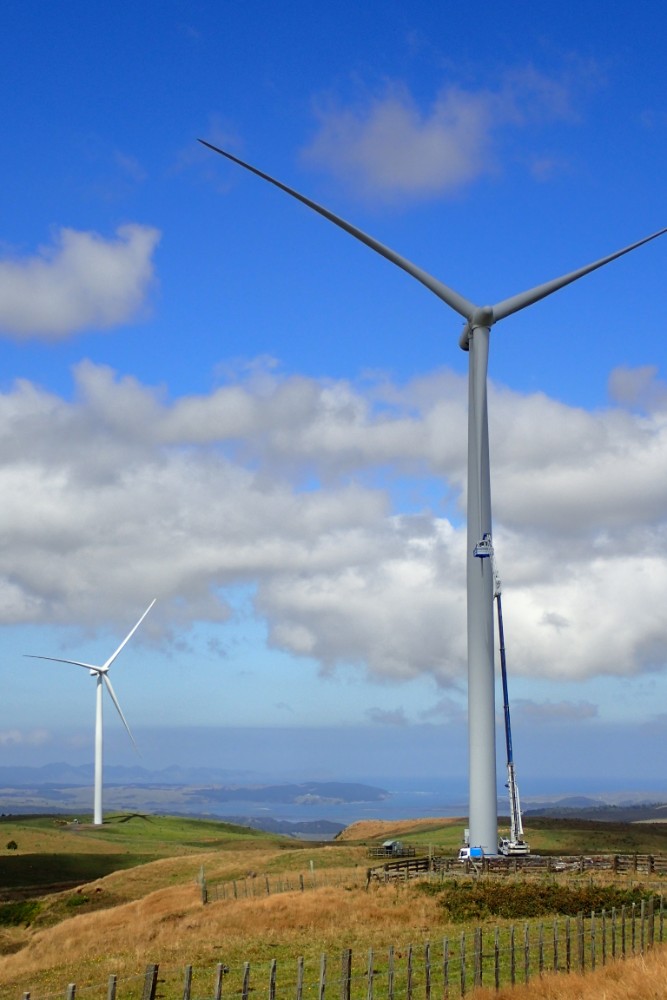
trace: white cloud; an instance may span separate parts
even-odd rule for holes
[[[295,655],[315,658],[327,672],[351,663],[379,679],[402,680],[427,673],[445,689],[462,680],[465,661],[465,536],[461,507],[465,485],[466,379],[441,371],[403,386],[382,383],[369,387],[256,371],[207,395],[169,400],[163,393],[103,367],[84,362],[76,370],[77,393],[70,403],[23,380],[0,396],[0,623],[35,622],[98,625],[102,607],[108,622],[124,626],[155,595],[161,602],[145,628],[156,636],[168,621],[172,635],[182,635],[194,621],[216,623],[224,645],[224,624],[234,612],[225,602],[226,587],[253,585],[257,612],[267,621],[270,642]],[[637,414],[614,406],[590,414],[538,395],[522,395],[492,385],[490,399],[496,549],[504,587],[508,655],[513,674],[568,679],[604,674],[627,675],[664,668],[667,622],[655,609],[664,605],[667,585],[667,415],[660,409]],[[423,510],[409,514],[395,513],[387,490],[389,467],[399,487],[408,476],[413,494],[423,490]],[[449,496],[449,509],[431,511],[435,497]]]
[[[319,129],[302,154],[305,161],[339,176],[364,195],[377,198],[426,197],[455,191],[500,167],[501,136],[509,130],[535,128],[547,120],[574,120],[573,104],[583,76],[590,75],[590,67],[562,74],[562,78],[550,78],[531,67],[505,74],[495,90],[466,88],[452,81],[444,84],[427,108],[401,83],[391,83],[380,96],[367,96],[349,108],[333,100],[318,109]],[[530,170],[543,178],[558,168],[559,161],[550,151],[542,152],[538,147],[524,155]]]
[[[106,239],[95,233],[63,228],[58,231],[52,246],[41,248],[35,256],[0,260],[0,331],[20,340],[37,337],[48,340],[61,340],[85,328],[106,328],[130,321],[142,310],[154,276],[152,255],[160,236],[156,229],[138,224],[127,224],[116,229],[116,239]]]

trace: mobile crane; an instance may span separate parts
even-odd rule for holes
[[[507,787],[509,792],[510,812],[510,836],[499,838],[499,853],[508,856],[524,856],[530,853],[530,846],[524,839],[519,793],[514,764],[511,731],[505,647],[501,594],[502,590],[501,581],[491,547],[491,557],[493,573],[494,590],[497,612],[502,685],[507,759]]]
[[[524,840],[519,793],[516,777],[513,755],[508,691],[505,646],[501,596],[502,590],[501,582],[496,563],[494,551],[490,534],[486,533],[474,548],[474,555],[479,558],[490,558],[493,577],[493,595],[496,602],[497,611],[505,729],[507,760],[507,787],[509,792],[510,810],[510,836],[500,838],[498,849],[499,853],[506,856],[524,856],[530,853],[529,844]]]

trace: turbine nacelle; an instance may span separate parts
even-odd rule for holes
[[[496,321],[493,307],[488,306],[482,307],[475,307],[471,317],[465,325],[459,340],[459,345],[464,352],[469,350],[470,339],[475,328],[482,328],[489,329]]]

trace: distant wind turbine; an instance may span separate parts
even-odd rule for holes
[[[89,670],[91,675],[96,677],[95,753],[94,776],[94,825],[103,825],[102,800],[103,772],[103,685],[105,685],[129,736],[136,750],[136,744],[110,681],[108,673],[111,666],[156,602],[155,598],[115,651],[103,665],[96,665],[74,660],[31,654],[24,654],[30,657],[81,666]]]
[[[467,538],[467,606],[469,757],[469,823],[470,845],[482,847],[486,854],[496,854],[498,849],[497,826],[497,791],[495,745],[494,631],[493,601],[492,536],[487,399],[487,377],[490,330],[495,323],[529,306],[621,256],[667,232],[666,228],[579,269],[506,299],[493,306],[478,306],[358,228],[274,178],[231,154],[203,140],[202,144],[272,184],[315,211],[415,278],[466,320],[459,344],[469,355]]]

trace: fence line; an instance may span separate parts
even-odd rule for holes
[[[338,959],[322,954],[318,960],[299,957],[294,962],[240,963],[235,966],[220,961],[214,967],[177,969],[150,964],[143,975],[120,979],[112,974],[106,983],[79,988],[73,983],[58,993],[34,995],[24,991],[23,1000],[73,1000],[231,1000],[232,996],[250,1000],[251,993],[273,1000],[424,1000],[440,997],[455,1000],[480,986],[495,987],[529,982],[533,978],[555,973],[586,972],[632,955],[644,954],[664,940],[664,897],[654,895],[640,904],[548,921],[513,923],[493,928],[479,927],[434,945],[430,940],[417,948],[411,944],[390,946],[385,953],[371,948],[365,955],[345,948]]]
[[[593,872],[608,871],[618,874],[662,876],[667,873],[667,855],[616,855],[585,856],[494,858],[484,858],[481,863],[468,860],[464,864],[452,858],[439,856],[395,859],[380,866],[365,869],[362,876],[361,869],[331,873],[313,871],[307,877],[302,874],[271,879],[268,875],[258,876],[255,872],[231,881],[211,883],[207,881],[202,867],[199,878],[203,903],[218,900],[248,898],[290,891],[304,891],[325,886],[368,886],[374,881],[386,883],[397,880],[409,880],[416,877],[443,880],[445,876],[478,874],[509,875],[520,873],[524,875],[558,874],[563,873],[585,874]]]

